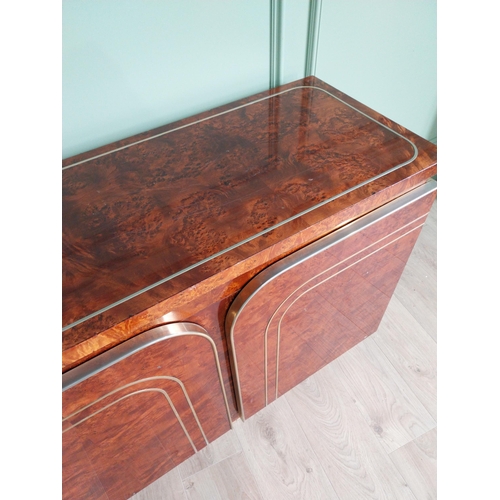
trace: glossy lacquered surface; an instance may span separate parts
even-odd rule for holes
[[[236,381],[240,414],[244,418],[251,416],[365,338],[376,331],[435,197],[434,181],[423,186],[352,224],[312,244],[271,266],[255,277],[240,293],[229,309],[226,324],[226,332],[230,339],[234,377]]]
[[[63,382],[66,389],[63,393],[63,499],[94,498],[126,499],[158,478],[230,429],[229,411],[215,347],[205,329],[189,322],[162,326],[149,331],[64,375]]]
[[[315,78],[311,77],[136,137],[66,161],[63,176],[63,324],[67,329],[63,337],[63,349],[68,349],[192,286],[304,230],[337,212],[404,182],[416,183],[416,177],[426,170],[421,182],[435,170],[435,150],[433,146]]]

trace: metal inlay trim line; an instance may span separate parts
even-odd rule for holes
[[[120,387],[110,392],[76,411],[66,417],[62,420],[63,422],[82,412],[116,393],[133,386],[146,382],[160,380],[169,380],[175,382],[180,386],[185,398],[196,421],[199,429],[207,445],[208,441],[191,400],[183,383],[180,379],[170,376],[156,376],[154,377],[149,377],[135,381]]]
[[[320,276],[345,263],[351,260],[358,255],[365,252],[369,249],[394,235],[422,218],[427,217],[428,213],[419,217],[404,225],[364,248],[354,253],[345,259],[326,269],[304,282],[286,297],[277,308],[266,325],[265,336],[265,343],[267,343],[269,328],[273,320],[283,305],[299,290]],[[399,237],[392,240],[383,246],[372,252],[368,255],[347,266],[337,273],[324,280],[319,284],[323,283],[370,256],[408,234],[412,231],[421,227],[423,224]],[[279,343],[282,321],[286,313],[298,298],[285,310],[279,321],[278,328],[277,358],[276,363],[276,398],[278,393],[278,378],[279,356]],[[267,370],[267,365],[268,361],[267,354],[267,348],[264,349],[265,357],[264,366],[266,382],[266,407],[268,403]],[[299,298],[306,293],[315,288],[315,286],[310,288],[305,292],[299,296]]]
[[[232,429],[232,424],[228,401],[225,389],[219,360],[215,343],[204,328],[194,323],[184,322],[178,322],[155,327],[123,343],[69,371],[63,374],[63,392],[134,354],[156,343],[178,337],[187,336],[197,336],[209,341],[214,357],[215,364],[228,420]],[[143,380],[151,380],[151,377]],[[189,399],[186,390],[185,395]],[[195,420],[199,421],[197,415]]]
[[[132,396],[143,393],[151,392],[155,392],[160,393],[165,397],[178,421],[181,426],[195,453],[198,451],[187,430],[182,420],[169,396],[167,392],[161,389],[157,388],[149,388],[136,391],[125,395],[100,409],[94,413],[88,416],[77,422],[61,432],[64,433],[76,427],[92,417],[113,406],[119,402],[124,400]]]
[[[233,368],[237,400],[241,419],[245,420],[244,408],[240,383],[236,350],[234,342],[234,330],[239,316],[244,308],[260,289],[268,283],[289,270],[332,246],[361,231],[426,196],[437,189],[437,183],[433,180],[429,180],[426,184],[418,187],[402,196],[375,210],[296,252],[290,256],[272,265],[253,278],[242,290],[231,305],[227,314],[225,324],[229,339],[230,357]],[[266,405],[267,403],[267,385],[266,387]]]
[[[335,99],[406,141],[412,146],[414,153],[410,159],[393,167],[321,202],[261,231],[203,259],[152,284],[79,319],[63,327],[63,332],[138,296],[152,289],[200,266],[282,226],[347,194],[361,187],[403,167],[414,161],[418,155],[418,149],[414,143],[399,133],[327,91],[319,87],[313,86],[297,86],[256,100],[196,121],[116,149],[75,163],[62,169],[68,169],[98,158],[156,138],[208,120],[291,91],[306,88],[318,90],[325,93]]]
[[[275,397],[277,400],[279,391],[278,386],[279,382],[278,378],[279,372],[280,347],[281,333],[281,327],[282,321],[289,310],[300,298],[322,284],[339,275],[350,268],[382,250],[388,246],[412,233],[413,232],[421,228],[425,224],[420,224],[402,235],[394,239],[360,259],[350,264],[336,273],[326,278],[303,292],[295,299],[291,303],[284,312],[278,323],[277,334],[276,370],[275,373],[276,381],[275,385],[276,385]],[[310,279],[314,279],[321,275],[321,272],[318,275]],[[267,405],[267,393],[266,395],[266,407]],[[293,295],[300,287],[291,294]],[[421,217],[411,222],[414,222],[421,218]],[[425,217],[429,214],[426,214],[422,217]],[[267,383],[266,388],[267,390]]]

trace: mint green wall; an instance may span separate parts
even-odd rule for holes
[[[270,80],[270,0],[62,0],[63,22],[63,158],[68,157],[266,89]],[[431,141],[436,136],[436,0],[322,0],[315,75]],[[310,0],[281,0],[281,39],[280,84],[304,77]]]
[[[427,139],[433,140],[437,137],[436,122],[436,0],[323,0],[316,71],[316,76]]]
[[[62,0],[63,22],[63,154],[64,158],[240,98],[269,88],[269,0]]]

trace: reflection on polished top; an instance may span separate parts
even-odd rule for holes
[[[65,161],[63,172],[63,326],[68,330],[92,325],[87,333],[81,333],[79,340],[124,319],[270,245],[303,227],[301,220],[306,214],[380,177],[409,165],[415,165],[414,171],[420,170],[418,149],[412,141],[373,117],[383,118],[317,79],[312,77],[278,88]]]

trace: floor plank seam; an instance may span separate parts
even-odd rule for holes
[[[399,298],[396,294],[397,290],[397,287],[396,290],[393,296],[393,299],[397,300],[400,306],[405,309],[408,313],[413,318],[428,337],[430,337],[434,344],[438,344],[435,338],[428,332],[428,330],[418,319],[412,312]],[[436,285],[434,282],[434,286]],[[382,320],[383,321],[384,317]],[[378,333],[378,328],[377,331]]]
[[[241,449],[238,453],[232,454],[232,458],[238,454],[242,455],[243,459],[246,463],[247,467],[251,474],[261,499],[266,500],[266,498],[262,491],[259,480],[258,479],[255,475],[252,469],[249,458],[248,458],[244,448],[241,444],[238,434],[234,431],[237,436],[239,443],[240,443]],[[227,500],[233,500],[228,498]],[[241,423],[244,424],[243,420]],[[231,457],[228,457],[228,459],[231,458]],[[222,463],[222,460],[221,462],[218,463]],[[222,499],[225,500],[227,499]]]
[[[437,422],[427,409],[424,404],[410,386],[403,376],[402,376],[397,368],[392,362],[381,347],[377,343],[375,338],[374,342],[376,346],[387,361],[391,365],[401,378],[402,383],[406,386],[408,390],[419,402],[435,424],[432,428],[437,427]],[[429,429],[427,432],[433,429]]]
[[[396,297],[396,298],[412,317],[419,325],[425,332],[425,334],[429,337],[437,344],[437,341],[428,330],[426,326],[420,321],[416,314],[414,314],[412,310],[407,307],[404,303],[400,301],[396,288],[396,290],[394,293],[394,297]]]
[[[231,454],[218,461],[203,468],[198,471],[184,477],[180,476],[183,482],[202,472],[206,471],[211,468],[222,463],[223,462],[235,456],[243,453],[244,452],[243,447],[241,450]]]
[[[304,497],[348,500],[367,498],[391,498],[417,500],[436,500],[435,486],[437,417],[435,409],[437,372],[435,348],[437,344],[434,321],[437,305],[433,295],[436,285],[436,271],[426,266],[434,257],[437,218],[435,202],[422,233],[427,229],[426,238],[419,237],[421,251],[412,252],[409,261],[413,260],[402,284],[400,280],[393,295],[397,307],[393,308],[385,332],[380,328],[366,339],[357,355],[342,362],[348,351],[311,376],[311,388],[315,384],[333,400],[335,411],[325,414],[323,405],[318,406],[318,413],[310,406],[320,400],[307,399],[309,386],[293,389],[282,395],[283,403],[273,417],[272,423],[280,439],[276,453],[285,449],[290,460],[272,476],[259,459],[263,454],[254,454],[256,443],[253,439],[257,428],[250,419],[245,422],[238,418],[234,423],[230,443],[213,441],[208,457],[222,457],[204,467],[204,456],[187,467],[185,471],[200,469],[183,477],[178,467],[174,482],[181,481],[175,491],[182,499],[207,498],[214,500],[293,498]],[[374,388],[361,386],[354,382],[371,380],[351,372],[363,359],[360,355],[365,352],[373,366],[367,366],[367,373],[381,378],[373,381]],[[351,467],[351,462],[344,463],[344,440],[358,464],[366,476],[346,473],[344,467]],[[379,436],[371,422],[379,416],[389,429],[386,437]],[[170,498],[170,481],[148,494],[157,495],[162,487],[166,492],[157,498]],[[307,466],[309,460],[317,476],[304,476],[297,466]],[[269,410],[273,403],[263,410],[263,420],[269,419]],[[420,279],[427,269],[432,272],[429,279]],[[294,471],[298,471],[289,485],[283,478],[291,478]],[[340,429],[335,422],[338,414],[342,417]],[[363,489],[371,484],[376,485],[375,489]],[[347,438],[340,439],[344,430]]]
[[[395,452],[399,451],[402,448],[406,446],[411,443],[413,443],[420,438],[433,431],[436,429],[437,429],[437,422],[436,425],[424,433],[401,446],[396,449],[391,451],[392,452],[387,453],[388,455],[389,456],[390,456]]]
[[[358,425],[364,426],[370,438],[372,445],[376,447],[382,455],[388,456],[388,454],[382,443],[377,438],[373,433],[372,430],[366,421],[361,411],[354,402],[351,401],[351,397],[345,387],[344,383],[340,381],[342,387],[342,391],[346,394],[347,400],[342,402],[342,406],[348,406],[357,416]],[[409,492],[415,500],[419,500],[409,487],[406,480],[398,469],[395,467],[394,473],[399,479],[400,482],[408,487]],[[345,497],[338,493],[337,494],[340,500],[351,500],[351,497]],[[326,475],[335,492],[337,492],[328,474]],[[301,427],[303,433],[305,432],[299,419],[299,424]],[[330,365],[334,364],[338,360],[334,360]],[[316,455],[316,450],[312,447],[312,448]],[[296,417],[292,406],[292,411]],[[321,467],[325,470],[322,465],[320,460]],[[388,457],[391,462],[393,461]],[[308,442],[310,444],[309,439]]]
[[[381,355],[385,358],[398,374],[400,379],[400,383],[404,384],[406,390],[402,393],[410,392],[422,406],[423,409],[434,424],[432,428],[426,430],[417,436],[409,439],[395,449],[398,449],[425,434],[437,426],[437,424],[435,420],[427,409],[408,384],[399,373],[383,351],[376,345]],[[363,414],[362,410],[354,403],[350,401],[349,404],[356,412],[356,413],[360,418],[361,425],[365,425],[370,433],[374,436],[377,443],[386,454],[388,455],[394,451],[388,452],[385,448],[383,444],[377,436]],[[349,387],[346,386],[346,382],[341,379],[340,382],[349,398],[351,397]],[[360,399],[357,395],[355,391],[353,391],[354,396]],[[341,367],[342,370],[345,370],[345,367]]]
[[[317,453],[316,449],[314,447],[307,437],[306,433],[304,431],[302,424],[300,420],[297,416],[292,406],[289,402],[287,398],[287,394],[283,395],[287,405],[290,409],[293,416],[298,424],[301,431],[313,454],[326,477],[332,488],[339,498],[341,498],[330,478],[327,470],[324,468],[321,460]]]

